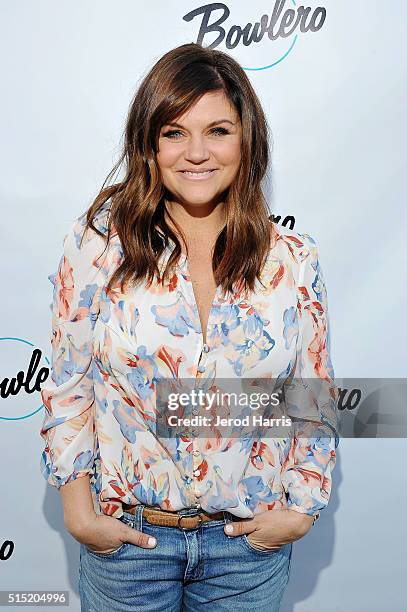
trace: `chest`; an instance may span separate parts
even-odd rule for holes
[[[206,333],[209,315],[215,296],[217,287],[212,268],[212,261],[210,256],[206,254],[198,255],[196,254],[188,257],[188,268],[189,276],[193,291],[200,321],[203,334],[203,340],[206,344]]]
[[[286,370],[294,356],[298,327],[296,313],[296,292],[293,283],[285,281],[285,275],[279,275],[280,282],[276,285],[272,281],[281,270],[281,263],[278,259],[265,274],[266,291],[253,293],[247,301],[237,294],[235,300],[225,299],[215,281],[210,255],[188,251],[188,259],[182,258],[178,269],[166,284],[154,283],[149,287],[142,284],[123,293],[118,290],[109,294],[102,292],[101,307],[94,332],[94,352],[100,371],[114,374],[115,378],[128,385],[141,385],[149,390],[152,380],[196,376],[195,369],[199,364],[206,367],[208,373],[216,370],[216,375],[225,378],[250,374],[266,377],[277,377],[279,373]],[[210,349],[202,353],[203,343]]]

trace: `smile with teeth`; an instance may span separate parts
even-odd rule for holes
[[[205,178],[213,174],[215,170],[209,170],[207,171],[181,171],[182,174],[186,177],[192,178],[196,179]]]
[[[183,169],[182,174],[186,174],[188,176],[205,176],[206,174],[210,174],[215,171],[213,170],[205,170],[205,172],[191,172],[188,170],[184,170]]]

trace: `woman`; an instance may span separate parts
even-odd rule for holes
[[[314,239],[271,222],[260,185],[269,163],[268,127],[258,99],[243,69],[228,54],[187,43],[165,54],[144,79],[129,109],[123,155],[109,177],[126,161],[126,173],[122,181],[102,189],[89,211],[77,219],[64,239],[64,252],[56,274],[49,277],[54,285],[53,303],[52,376],[41,391],[46,411],[41,433],[46,444],[42,458],[42,472],[50,484],[60,489],[66,529],[80,542],[80,591],[82,610],[114,611],[131,610],[199,610],[209,604],[211,610],[278,610],[289,575],[292,543],[305,535],[329,500],[337,445],[335,389],[330,358],[326,291]],[[247,381],[266,391],[278,388],[284,382],[283,408],[293,427],[275,436],[271,427],[245,432],[240,427],[188,427],[165,434],[165,382],[172,389],[185,389],[190,379],[197,389],[247,389]],[[233,414],[222,401],[217,407],[219,414]]]

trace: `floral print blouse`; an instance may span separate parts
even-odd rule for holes
[[[299,233],[273,222],[277,235],[262,273],[262,285],[257,282],[255,290],[244,296],[238,287],[225,295],[218,287],[209,315],[205,344],[185,253],[182,255],[168,284],[139,285],[122,294],[119,286],[107,294],[105,286],[124,254],[115,230],[107,248],[103,238],[89,229],[80,245],[86,218],[84,213],[72,225],[64,240],[64,247],[57,271],[48,277],[53,284],[52,323],[52,371],[40,390],[45,410],[40,434],[45,444],[41,459],[41,470],[48,483],[56,487],[89,474],[94,511],[120,518],[123,503],[152,505],[171,511],[194,507],[211,512],[226,510],[239,517],[251,517],[266,510],[287,508],[314,516],[329,503],[338,442],[336,419],[337,390],[330,356],[327,296],[315,242],[310,235]],[[315,379],[324,380],[326,392],[321,392],[306,406],[301,406],[301,418],[322,423],[330,435],[307,437],[299,429],[285,437],[248,438],[213,436],[209,439],[178,436],[164,444],[155,434],[151,423],[154,418],[155,385],[162,378],[230,379],[286,377],[291,373],[299,380]],[[109,199],[99,212],[94,224],[106,235],[109,210]],[[296,403],[287,401],[287,413],[296,416]],[[162,260],[171,254],[168,246]]]

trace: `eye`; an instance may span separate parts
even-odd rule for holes
[[[212,132],[217,132],[222,135],[228,134],[230,133],[227,129],[222,127],[218,127],[213,129]]]
[[[220,127],[216,127],[211,129],[212,134],[213,133],[217,133],[219,135],[225,135],[230,133],[226,128]],[[163,136],[170,139],[174,139],[174,138],[177,134],[181,134],[180,130],[170,130],[163,133]]]
[[[178,130],[171,130],[166,132],[165,133],[164,131],[163,136],[171,139],[172,138],[174,134],[180,133],[180,131]]]

